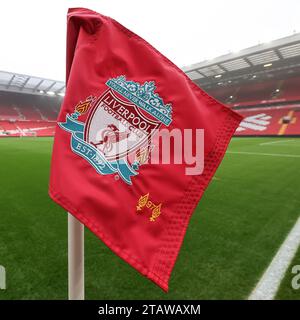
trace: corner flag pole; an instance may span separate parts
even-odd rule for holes
[[[69,213],[68,214],[68,290],[69,300],[84,300],[84,225]]]

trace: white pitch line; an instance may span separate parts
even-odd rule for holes
[[[269,266],[256,286],[248,298],[248,300],[270,300],[274,299],[279,287],[282,280],[300,244],[300,216],[296,223],[277,252],[275,256],[271,262]]]
[[[227,151],[227,153],[233,154],[237,154],[254,155],[270,156],[279,157],[283,157],[296,158],[300,158],[300,155],[284,154],[265,153],[246,152],[232,151]]]
[[[293,139],[291,140],[286,140],[274,141],[262,143],[258,144],[260,145],[263,146],[261,145],[266,145],[280,143],[284,143],[292,141],[296,141]]]

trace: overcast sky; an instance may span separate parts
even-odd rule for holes
[[[112,17],[130,29],[144,38],[176,64],[181,67],[212,58],[222,54],[241,49],[264,42],[268,42],[300,31],[300,0],[253,0],[249,1],[241,0],[187,0],[183,1],[175,0],[153,0],[149,1],[137,0],[46,0],[9,0],[0,2],[0,29],[1,35],[0,70],[15,72],[44,77],[63,81],[65,77],[65,50],[66,28],[66,15],[68,7],[86,7]]]

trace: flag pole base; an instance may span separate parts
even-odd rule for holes
[[[68,212],[68,292],[69,300],[84,300],[84,225],[80,222],[73,216]]]

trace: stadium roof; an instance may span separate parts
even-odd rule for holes
[[[14,73],[2,71],[0,71],[0,90],[5,91],[17,92],[22,93],[42,95],[46,95],[45,94],[54,96],[58,95],[60,96],[64,96],[65,90],[65,82],[59,81],[43,78],[21,74]]]
[[[254,76],[254,78],[260,75],[270,77],[275,74],[281,73],[291,74],[295,73],[300,74],[300,32],[293,35],[267,43],[254,46],[235,53],[231,53],[182,68],[182,69],[193,81],[202,86],[220,84],[225,80],[236,80],[241,81]]]
[[[197,84],[204,88],[214,87],[220,85],[235,84],[233,83],[254,80],[263,80],[278,76],[287,76],[300,75],[300,32],[293,35],[267,43],[258,45],[244,49],[238,52],[226,54],[213,59],[204,61],[188,66],[181,69]],[[7,91],[41,95],[64,96],[65,90],[65,82],[10,72],[0,71],[0,91]]]

